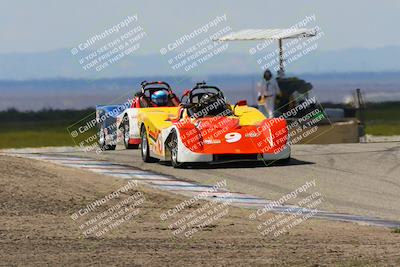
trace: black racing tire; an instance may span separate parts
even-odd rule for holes
[[[153,163],[158,161],[157,159],[150,156],[149,146],[147,138],[147,132],[144,126],[143,126],[141,130],[141,152],[142,160],[147,163]]]
[[[127,116],[125,116],[123,120],[123,127],[122,129],[123,133],[123,137],[124,145],[126,149],[137,149],[139,148],[139,144],[129,144],[129,121]]]
[[[116,149],[116,145],[106,145],[106,150],[115,150]]]
[[[185,163],[179,162],[178,159],[178,152],[179,154],[178,145],[178,139],[177,134],[175,130],[173,130],[173,132],[171,134],[170,142],[169,146],[171,159],[171,165],[175,168],[184,168],[188,165]]]
[[[285,165],[289,165],[291,161],[291,157],[289,154],[289,157],[284,159],[281,159],[277,161],[279,163],[277,164]]]
[[[115,150],[116,146],[117,145],[107,145],[106,142],[106,137],[104,132],[105,131],[101,129],[99,135],[99,143],[98,141],[100,149],[103,151]]]

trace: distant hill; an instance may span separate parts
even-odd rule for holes
[[[138,89],[142,80],[163,80],[169,82],[179,96],[185,89],[192,88],[196,82],[205,80],[210,84],[220,87],[232,102],[245,98],[249,103],[254,104],[256,97],[256,87],[262,78],[260,73],[244,75],[199,75],[193,76],[189,75],[183,76],[136,76],[122,78],[84,79],[69,79],[21,80],[0,80],[0,110],[5,110],[9,108],[16,108],[20,110],[39,110],[44,108],[61,109],[80,109],[92,107],[98,104],[122,103]],[[312,93],[318,97],[318,101],[339,103],[348,101],[354,93],[356,88],[361,88],[368,101],[387,101],[400,100],[400,72],[381,72],[349,73],[311,73],[297,74],[301,78],[312,83],[313,87]],[[287,73],[288,76],[297,75],[292,73]]]
[[[87,78],[91,79],[102,78],[129,77],[167,75],[189,75],[230,74],[239,75],[262,72],[256,61],[257,57],[245,53],[241,54],[222,53],[191,71],[185,72],[184,70],[174,71],[167,62],[168,58],[159,54],[145,55],[131,55],[108,67],[100,72],[93,70],[84,71],[78,62],[78,58],[71,55],[69,49],[38,53],[22,53],[0,54],[0,80],[9,79],[14,80],[60,78]],[[390,46],[381,48],[369,49],[359,48],[331,51],[319,51],[313,52],[301,58],[288,66],[288,70],[296,73],[369,72],[400,71],[400,50],[400,46]]]

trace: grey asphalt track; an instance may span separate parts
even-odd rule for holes
[[[164,163],[143,163],[140,156],[140,150],[125,150],[120,147],[115,151],[107,151],[100,154],[79,152],[71,152],[67,154],[91,157],[128,165],[165,174],[169,174],[185,180],[191,180],[207,184],[213,184],[226,178],[229,190],[243,192],[269,199],[276,200],[289,193],[309,181],[316,180],[316,186],[308,192],[318,192],[326,199],[319,208],[329,211],[371,216],[400,221],[400,143],[396,142],[387,143],[345,144],[319,145],[295,145],[292,149],[292,161],[287,165],[274,164],[266,166],[262,163],[257,165],[245,163],[241,164],[236,163],[231,164],[204,166],[199,166],[189,169],[175,169]],[[289,201],[293,204],[297,204],[295,200]]]

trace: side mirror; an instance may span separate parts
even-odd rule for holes
[[[246,106],[247,104],[247,100],[240,100],[235,104],[235,108],[237,106]]]
[[[181,103],[184,97],[189,95],[190,94],[190,90],[186,89],[185,89],[183,93],[181,99]]]
[[[233,112],[235,115],[235,110],[237,106],[246,106],[247,104],[247,100],[240,100],[234,105]]]
[[[181,103],[181,107],[184,109],[190,108],[191,106],[191,104],[189,103]]]

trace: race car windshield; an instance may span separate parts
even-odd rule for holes
[[[157,92],[160,91],[164,91],[168,94],[167,103],[161,106],[172,107],[180,105],[178,101],[175,102],[174,100],[175,96],[173,95],[171,96],[169,92],[169,90],[164,87],[160,86],[154,86],[156,87],[145,88],[144,90],[144,94],[141,94],[141,106],[146,107],[153,106],[149,103],[152,102],[158,106],[159,105],[152,100],[152,96]]]
[[[221,116],[232,116],[233,112],[230,106],[226,103],[225,99],[216,95],[205,94],[198,98],[199,100],[193,107],[189,109],[189,113],[191,117],[198,118],[208,117]]]

